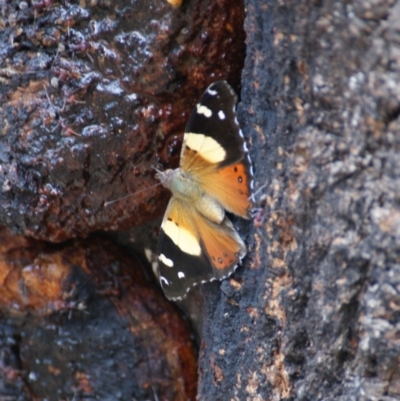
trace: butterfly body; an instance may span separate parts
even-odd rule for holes
[[[178,168],[174,170],[170,169],[163,172],[159,170],[155,177],[160,180],[163,185],[171,191],[174,197],[183,201],[189,202],[193,202],[197,200],[201,195],[201,188],[193,179],[190,175],[184,172],[183,172]]]
[[[250,218],[252,187],[252,169],[246,146],[236,119],[235,109],[236,103],[236,96],[230,86],[223,80],[211,85],[205,92],[196,106],[190,118],[185,132],[179,168],[173,170],[157,171],[156,177],[173,193],[167,209],[161,227],[159,243],[160,281],[167,298],[175,300],[183,298],[192,285],[216,279],[221,279],[230,275],[246,253],[245,244],[226,215],[225,210],[244,218]]]
[[[191,205],[199,213],[211,221],[220,224],[225,216],[225,211],[221,204],[206,193],[190,174],[183,172],[178,168],[174,170],[170,169],[163,172],[159,170],[156,176],[163,185],[171,191],[175,199]]]

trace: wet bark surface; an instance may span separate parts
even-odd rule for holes
[[[247,233],[247,241],[251,250],[243,267],[229,281],[204,286],[206,315],[199,366],[200,375],[199,396],[200,400],[400,400],[400,268],[400,211],[399,207],[400,135],[400,1],[307,2],[246,1],[247,56],[243,75],[239,121],[249,142],[255,167],[259,201],[263,210]]]
[[[229,79],[237,88],[244,58],[243,1],[185,1],[181,7],[174,7],[165,0],[143,1],[93,1],[89,2],[44,0],[31,2],[7,1],[0,3],[0,223],[22,234],[49,241],[61,241],[74,237],[85,236],[96,230],[123,230],[143,223],[163,213],[167,198],[161,201],[161,186],[146,192],[138,192],[155,184],[153,166],[164,167],[177,166],[182,136],[189,114],[203,90],[212,82],[221,79]],[[135,192],[137,195],[105,207],[105,203]]]

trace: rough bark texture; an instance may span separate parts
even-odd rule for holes
[[[203,401],[230,400],[400,400],[400,213],[400,1],[271,1],[247,0],[246,7],[247,56],[243,74],[240,122],[251,146],[261,204],[265,208],[247,237],[251,251],[243,267],[229,280],[204,286],[206,315],[200,361],[199,399]]]
[[[400,179],[400,70],[400,1],[366,0],[341,2],[329,1],[287,1],[247,0],[246,7],[247,54],[243,77],[239,119],[249,143],[256,171],[257,195],[263,210],[252,227],[246,222],[236,222],[249,246],[249,253],[244,265],[228,280],[203,286],[205,318],[200,350],[198,399],[204,401],[249,400],[400,400]],[[105,165],[94,171],[107,171],[106,186],[123,166],[122,185],[129,178],[134,159],[129,166],[114,160],[110,173]],[[43,202],[46,211],[53,208],[52,187],[44,187]],[[78,176],[77,182],[92,183],[103,180],[103,175]],[[52,234],[51,230],[33,225],[30,233],[39,236]],[[93,220],[88,218],[75,233],[88,232],[97,225],[85,226]],[[92,54],[93,49],[80,41],[75,51]],[[68,124],[56,128],[69,136],[65,141],[75,138]],[[27,85],[26,90],[41,94],[41,102],[48,101],[43,90]],[[12,357],[16,346],[11,341],[2,345]],[[66,74],[61,65],[59,80],[80,79]],[[68,30],[71,16],[65,13],[64,35]],[[21,216],[14,217],[28,226],[33,220]],[[7,380],[16,373],[11,369],[2,371]],[[190,306],[201,314],[201,301],[191,298],[200,303]],[[13,76],[13,71],[4,66],[3,76]],[[42,61],[34,59],[29,67],[32,71]],[[112,216],[102,215],[99,221],[112,222]],[[23,109],[15,118],[25,121],[26,114]],[[64,103],[53,98],[59,113]],[[51,118],[48,128],[51,133],[57,121]],[[3,338],[12,338],[12,330],[6,329]],[[9,182],[4,180],[2,190],[10,191]],[[11,357],[7,362],[11,366],[20,366]],[[12,217],[4,215],[3,219],[12,226]],[[22,167],[30,166],[32,159],[26,158]],[[66,219],[54,224],[63,229]],[[61,118],[70,118],[68,107]],[[20,170],[9,169],[12,178]],[[172,135],[171,149],[178,146]],[[87,159],[84,152],[79,172]],[[67,218],[76,212],[67,208]],[[225,7],[228,2],[214,2]],[[68,153],[72,148],[59,148]],[[107,191],[105,199],[114,193]],[[74,206],[73,193],[69,199]]]

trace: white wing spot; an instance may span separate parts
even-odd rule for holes
[[[178,277],[181,279],[185,277],[185,274],[184,273],[180,271],[179,273],[178,271]]]
[[[198,152],[201,157],[202,157],[211,163],[218,163],[226,159],[226,152],[220,144],[214,139],[212,137],[201,134],[193,133],[185,133],[185,144],[191,149]]]
[[[226,118],[225,114],[221,109],[218,113],[218,115],[220,119],[220,120],[224,120]]]
[[[203,115],[208,118],[212,116],[212,110],[203,105],[199,104],[196,105],[198,115],[199,114],[203,114]]]
[[[174,265],[172,260],[168,258],[163,254],[160,254],[159,256],[159,260],[164,264],[169,267],[173,267],[173,265]]]
[[[173,221],[167,220],[162,224],[162,228],[167,236],[173,241],[176,246],[180,248],[184,253],[197,256],[201,255],[201,248],[199,242],[195,236],[191,232],[186,229],[179,227]],[[173,265],[173,261],[167,258],[166,258],[162,253],[159,257],[162,262],[171,268]],[[165,261],[161,258],[165,258],[169,264],[165,263]]]
[[[165,285],[169,285],[169,283],[167,279],[165,277],[161,276],[160,277],[160,281],[165,283]]]

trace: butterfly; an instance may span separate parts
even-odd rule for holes
[[[235,269],[246,253],[246,246],[226,214],[226,211],[246,219],[251,217],[253,182],[252,166],[245,141],[236,118],[237,95],[226,81],[218,81],[208,87],[195,107],[188,121],[184,135],[179,168],[162,171],[157,170],[156,178],[173,193],[162,221],[159,239],[158,250],[160,265],[159,273],[161,286],[167,298],[173,300],[182,299],[193,285],[228,277]]]

